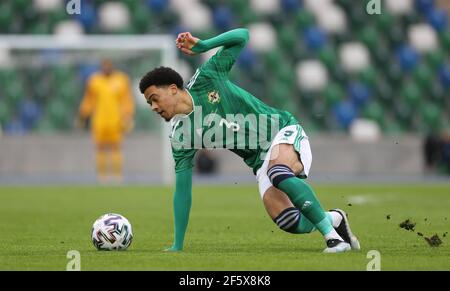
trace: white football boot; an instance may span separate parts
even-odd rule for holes
[[[351,231],[347,215],[343,210],[339,209],[333,209],[329,211],[331,211],[336,212],[340,214],[342,218],[341,222],[337,228],[335,228],[336,231],[342,238],[346,243],[350,244],[352,250],[360,250],[360,244],[358,240],[355,235]]]
[[[337,239],[330,239],[326,241],[327,247],[323,252],[326,253],[339,253],[349,251],[351,250],[351,248],[350,244],[341,240]]]

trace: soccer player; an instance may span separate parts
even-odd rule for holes
[[[99,182],[122,182],[122,168],[123,160],[121,146],[124,133],[130,131],[133,125],[134,103],[129,78],[122,72],[114,69],[111,59],[102,59],[101,71],[94,74],[88,79],[84,96],[79,109],[79,116],[83,123],[91,116],[91,130],[93,139],[96,146],[96,163],[97,177]]]
[[[245,163],[252,168],[258,182],[259,192],[268,213],[273,220],[282,230],[295,234],[308,233],[318,229],[324,237],[326,245],[324,252],[331,253],[343,252],[352,249],[359,249],[359,242],[351,231],[348,220],[344,211],[337,209],[325,212],[311,187],[302,179],[307,177],[311,164],[312,157],[308,137],[298,121],[288,112],[270,107],[229,80],[228,74],[249,38],[248,29],[235,29],[206,40],[201,40],[193,36],[188,32],[180,33],[176,40],[176,45],[184,54],[193,55],[202,53],[217,47],[222,47],[219,51],[197,70],[187,86],[183,88],[183,80],[178,73],[168,67],[158,67],[147,73],[140,81],[140,89],[153,110],[172,125],[171,138],[173,156],[175,163],[176,181],[173,204],[174,208],[175,231],[173,245],[166,251],[177,251],[182,250],[191,207],[193,158],[198,148],[224,146],[244,159]],[[252,137],[255,131],[261,135],[266,128],[259,126],[265,122],[256,122],[250,116],[269,117],[267,122],[279,124],[267,146],[259,139]],[[244,147],[234,139],[230,139],[230,131],[243,137]],[[239,115],[249,117],[244,125],[229,117]],[[226,136],[221,133],[221,129],[227,132]]]

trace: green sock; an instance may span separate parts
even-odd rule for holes
[[[310,233],[316,230],[316,228],[314,224],[306,217],[303,215],[301,215],[299,224],[298,225],[294,232],[295,233],[301,234]],[[327,212],[326,211],[326,216],[329,222],[332,224],[332,216]]]
[[[328,219],[315,194],[311,187],[304,181],[297,177],[292,177],[284,180],[278,184],[278,188],[287,194],[292,202],[300,211],[311,223],[324,235],[328,234],[333,230],[333,226]]]

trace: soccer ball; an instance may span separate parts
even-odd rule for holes
[[[92,241],[95,247],[99,250],[126,250],[130,245],[132,241],[133,236],[132,229],[130,222],[123,216],[118,214],[110,213],[101,216],[94,222],[91,235]]]

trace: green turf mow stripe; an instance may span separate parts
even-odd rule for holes
[[[75,249],[81,253],[81,270],[365,270],[370,261],[367,257],[368,251],[377,250],[381,255],[381,270],[450,270],[450,247],[449,236],[443,236],[450,228],[450,185],[412,185],[313,185],[325,209],[342,208],[348,213],[352,229],[361,242],[362,251],[335,255],[323,254],[324,243],[322,238],[317,232],[309,235],[295,235],[283,232],[270,220],[261,202],[256,185],[244,186],[195,186],[193,190],[193,201],[184,251],[179,253],[166,253],[161,251],[171,245],[173,237],[172,187],[0,187],[0,270],[65,270],[68,263],[67,252]],[[121,252],[98,252],[92,243],[90,235],[93,222],[101,215],[112,212],[122,214],[132,222],[134,239],[128,250]],[[437,233],[443,243],[437,247],[430,247],[424,237],[430,238]],[[414,231],[408,231],[398,226],[407,219],[416,223]],[[354,196],[363,198],[364,204],[350,203],[349,199]]]

